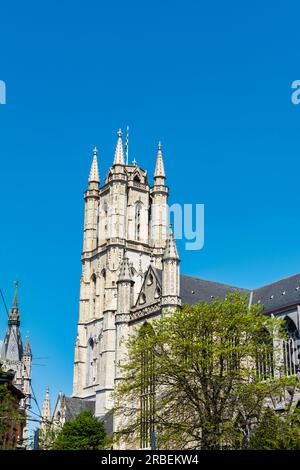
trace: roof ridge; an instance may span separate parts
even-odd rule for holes
[[[211,284],[217,284],[221,286],[228,287],[236,288],[238,289],[242,289],[249,292],[251,291],[251,289],[233,285],[232,284],[228,284],[221,282],[217,281],[213,281],[202,278],[201,278],[194,276],[184,274],[180,274],[180,276],[183,276],[187,278],[203,281],[207,282]]]
[[[265,284],[259,287],[253,289],[254,293],[255,292],[260,289],[274,285],[286,280],[290,279],[297,276],[300,276],[300,273],[297,273],[295,274],[281,278],[276,281],[271,282],[267,284]]]

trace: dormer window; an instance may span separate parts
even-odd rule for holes
[[[146,303],[146,295],[143,293],[141,293],[139,303],[142,304]]]

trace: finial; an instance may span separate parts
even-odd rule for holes
[[[158,151],[161,151],[162,149],[162,145],[160,140],[158,143]]]
[[[97,152],[98,152],[96,145],[93,150],[94,157],[95,156],[97,156]]]
[[[136,166],[137,164],[136,159],[135,161],[135,157],[132,162],[133,166]]]
[[[123,134],[121,129],[120,127],[117,133],[117,134],[119,138],[122,137]]]

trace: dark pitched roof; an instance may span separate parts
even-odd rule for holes
[[[95,403],[94,401],[90,401],[79,398],[73,397],[69,397],[65,396],[66,415],[66,420],[70,420],[77,416],[80,412],[86,409],[90,409],[94,415],[95,411]]]
[[[264,306],[264,311],[267,312],[275,311],[284,308],[297,304],[300,304],[300,274],[296,274],[256,289],[253,292],[253,296],[252,303],[256,303],[258,302]]]
[[[198,278],[186,275],[180,275],[180,294],[183,304],[194,304],[200,301],[210,302],[218,297],[223,298],[229,293],[234,292],[240,292],[241,294],[245,294],[249,293],[249,290],[221,283],[205,280]]]
[[[217,282],[210,281],[186,275],[182,274],[180,276],[180,294],[183,304],[194,304],[200,301],[210,302],[218,297],[223,298],[230,292],[239,292],[242,294],[246,294],[251,292],[247,289],[241,288]],[[161,284],[162,282],[162,271],[156,268],[155,272]]]
[[[266,313],[290,307],[300,303],[300,273],[288,277],[253,290],[252,304],[258,303],[264,306],[264,311]],[[202,279],[186,275],[180,274],[180,294],[183,304],[194,304],[200,301],[209,302],[218,297],[223,298],[230,292],[239,292],[242,294],[250,294],[251,290]],[[156,269],[155,270],[161,284],[162,278],[162,270]]]

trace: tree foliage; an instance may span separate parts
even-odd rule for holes
[[[157,446],[162,449],[174,448],[217,449],[225,448],[236,449],[246,448],[249,443],[249,437],[254,425],[260,422],[265,405],[275,396],[281,395],[287,385],[295,385],[295,378],[282,377],[278,370],[274,370],[273,358],[276,354],[272,340],[279,335],[282,328],[279,320],[261,314],[261,307],[254,305],[248,308],[248,298],[236,293],[228,295],[225,300],[217,299],[209,304],[201,302],[193,306],[184,306],[173,313],[163,314],[145,327],[154,334],[147,334],[144,324],[139,333],[132,336],[128,342],[128,360],[123,367],[124,377],[115,394],[115,415],[121,417],[121,424],[115,436],[116,440],[124,439],[138,447],[138,436],[141,430],[140,394],[146,383],[155,378],[155,425]],[[149,351],[153,367],[144,369],[141,365],[141,360],[145,355],[145,351]]]
[[[291,413],[284,413],[283,415],[279,415],[271,409],[267,408],[264,413],[261,420],[254,433],[251,435],[249,447],[253,450],[300,450],[300,414],[298,409],[297,409]]]
[[[91,410],[84,410],[72,420],[65,422],[65,423],[55,439],[52,448],[55,450],[101,450],[105,448],[106,444],[106,434],[103,422],[93,416]]]

